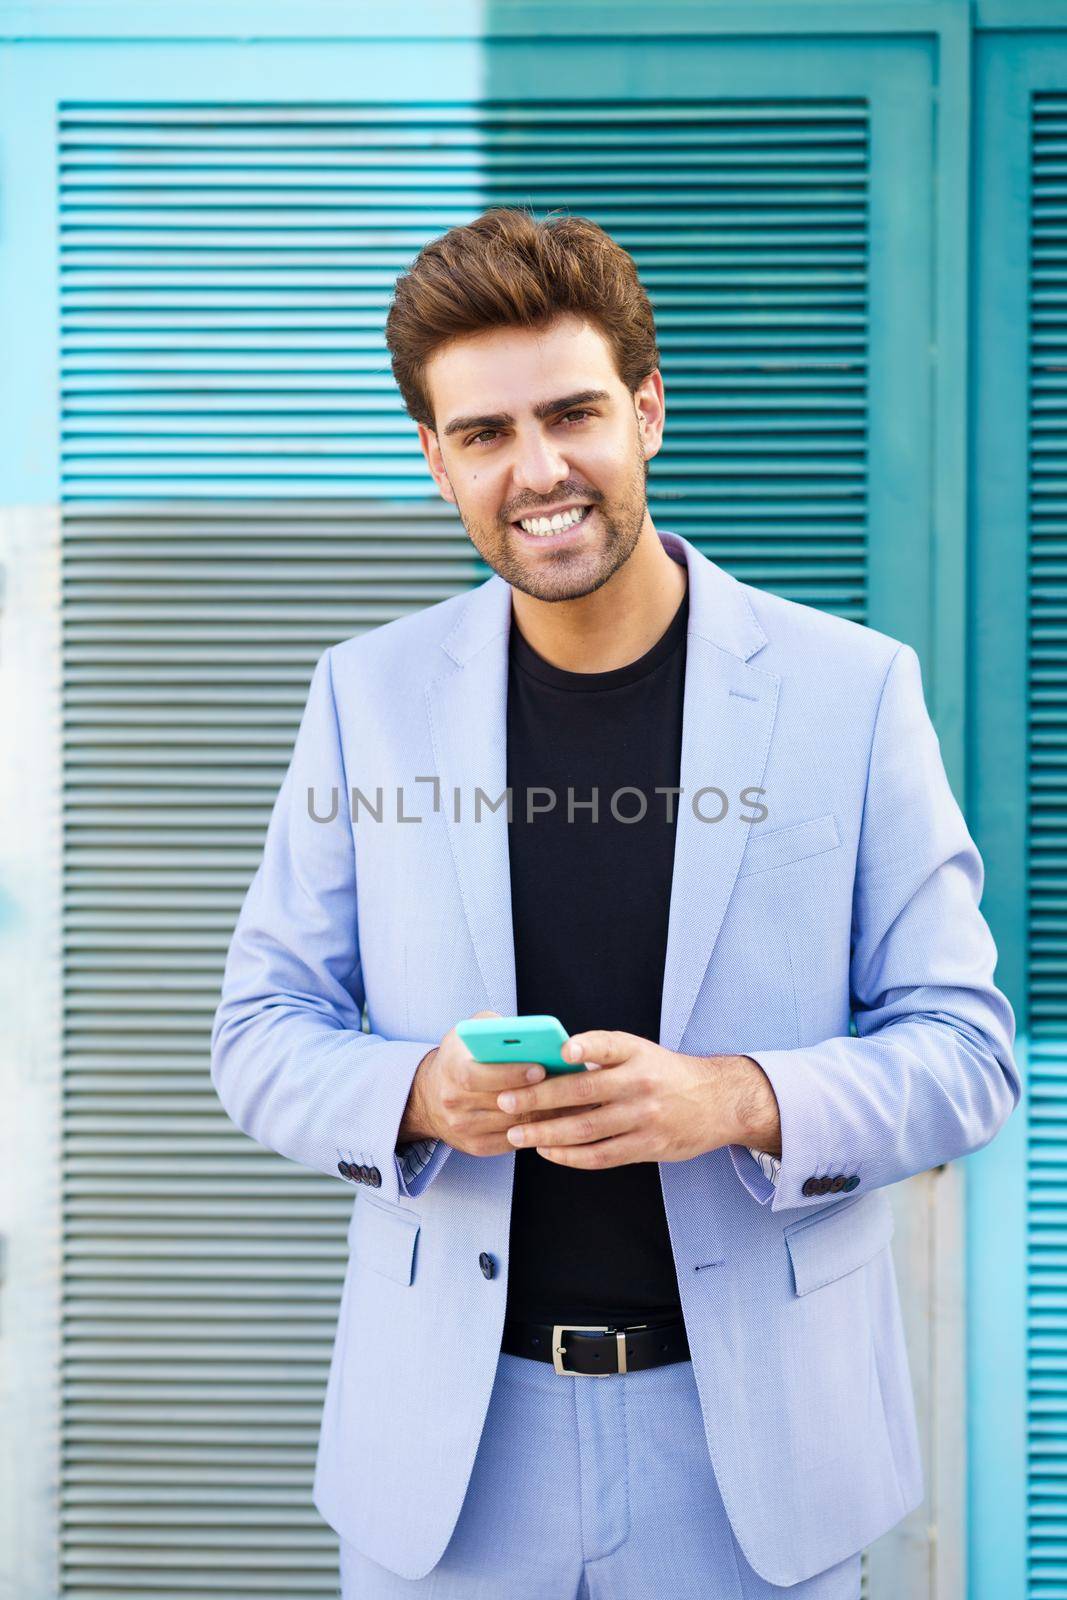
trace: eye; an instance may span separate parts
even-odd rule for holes
[[[473,435],[467,442],[471,445],[481,445],[483,438],[493,438],[497,431],[492,427],[483,427],[482,432]],[[580,407],[573,411],[565,411],[559,421],[564,422],[572,416],[580,416],[584,418],[592,415],[592,411],[582,411]]]

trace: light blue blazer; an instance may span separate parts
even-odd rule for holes
[[[740,583],[678,535],[659,533],[668,554],[688,565],[690,599],[679,803],[659,1042],[672,1051],[751,1054],[769,1074],[781,1108],[783,1158],[776,1184],[740,1146],[660,1166],[664,1201],[711,1459],[736,1536],[752,1568],[775,1585],[799,1582],[865,1547],[922,1499],[922,1474],[893,1265],[888,1185],[987,1144],[1019,1099],[1012,1009],[994,983],[996,948],[979,908],[984,868],[947,780],[913,648],[881,633]],[[481,1010],[516,1011],[506,805],[506,706],[510,587],[496,574],[476,588],[327,649],[317,662],[290,764],[231,943],[212,1038],[212,1081],[231,1120],[257,1143],[343,1183],[338,1162],[366,1168],[372,1181],[355,1181],[347,1266],[317,1456],[313,1501],[330,1526],[381,1564],[410,1579],[425,1576],[444,1552],[461,1508],[493,1385],[505,1309],[514,1153],[476,1158],[439,1142],[417,1175],[396,1156],[397,1131],[419,1059],[459,1020]],[[856,1176],[852,1190],[812,1194],[809,1178]],[[755,787],[769,816],[758,824],[740,794]]]

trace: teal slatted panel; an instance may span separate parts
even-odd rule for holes
[[[227,941],[258,856],[315,657],[327,643],[453,593],[485,574],[453,512],[428,496],[423,460],[393,387],[381,333],[391,282],[423,240],[495,201],[590,213],[632,248],[658,309],[669,403],[668,441],[650,480],[655,520],[690,536],[741,576],[862,621],[866,613],[869,119],[863,100],[600,103],[574,105],[64,105],[60,114],[64,840],[64,1315],[62,1535],[64,1594],[158,1600],[160,1593],[302,1597],[336,1592],[335,1544],[309,1502],[314,1443],[342,1272],[348,1192],[258,1149],[225,1122],[207,1078],[207,1042]]]
[[[1030,592],[1029,943],[1030,1082],[1028,1145],[1028,1595],[1036,1600],[1067,1600],[1067,1182],[1067,849],[1067,413],[1067,94],[1036,94],[1032,112],[1031,309],[1031,451],[1029,569]]]
[[[649,481],[653,520],[691,538],[739,577],[863,621],[866,603],[869,128],[863,100],[743,99],[578,105],[540,100],[534,109],[499,108],[485,120],[490,201],[590,215],[632,252],[655,306],[668,404],[666,439]]]
[[[721,102],[385,107],[68,107],[63,118],[63,488],[68,503],[140,494],[425,497],[426,471],[390,377],[381,331],[391,283],[422,240],[492,202],[591,214],[634,253],[657,309],[672,418],[654,474],[652,508],[657,520],[703,542],[738,574],[860,619],[865,607],[869,115],[862,100]]]

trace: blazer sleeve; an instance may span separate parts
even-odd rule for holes
[[[418,1064],[437,1041],[396,1040],[361,1029],[365,998],[358,935],[355,858],[329,648],[316,663],[290,762],[268,824],[262,859],[244,899],[226,959],[222,989],[211,1035],[211,1077],[220,1101],[234,1124],[259,1144],[305,1166],[341,1179],[340,1163],[357,1162],[379,1170],[381,1197],[395,1202],[401,1194],[422,1192],[452,1148],[437,1140],[433,1161],[419,1166],[396,1152],[397,1134]]]
[[[1020,1078],[1013,1054],[1015,1019],[1010,1003],[995,985],[996,946],[979,908],[984,880],[984,866],[950,787],[923,694],[919,660],[913,648],[901,643],[890,662],[876,714],[857,856],[851,931],[850,990],[856,1034],[794,1049],[751,1052],[772,1083],[780,1113],[782,1156],[776,1184],[771,1184],[744,1147],[730,1146],[736,1172],[753,1197],[777,1210],[824,1204],[838,1195],[875,1189],[974,1151],[991,1141],[1020,1098]],[[829,1194],[819,1180],[840,1177],[847,1183]]]

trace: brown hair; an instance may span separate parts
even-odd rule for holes
[[[497,327],[542,325],[567,312],[596,325],[609,344],[618,374],[631,393],[660,364],[652,309],[631,255],[587,217],[558,216],[539,221],[526,209],[497,207],[427,243],[407,271],[398,278],[385,332],[393,373],[410,417],[432,428],[435,424],[422,376],[430,356],[451,339]]]

